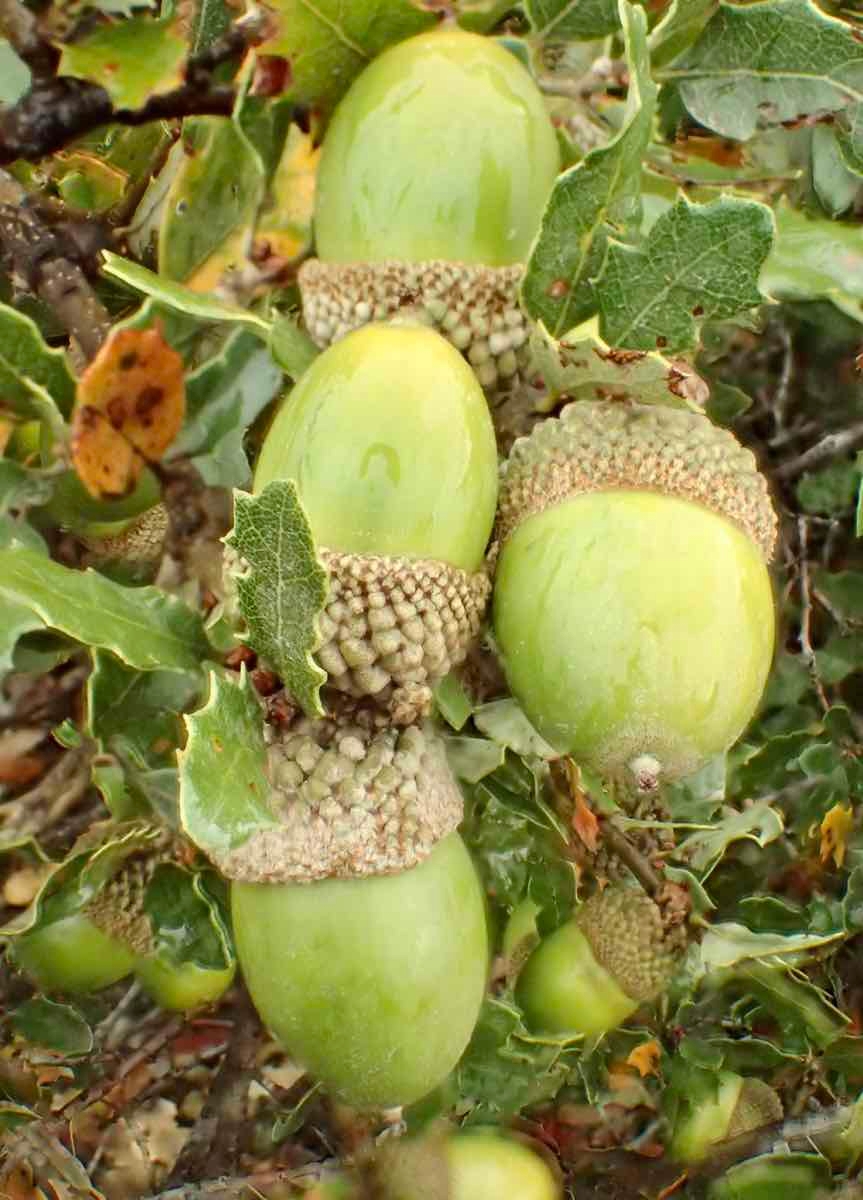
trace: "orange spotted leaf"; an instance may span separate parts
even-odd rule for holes
[[[652,1075],[659,1075],[658,1067],[661,1055],[660,1047],[656,1040],[652,1039],[633,1048],[626,1060],[626,1064],[636,1069],[642,1078]]]
[[[829,811],[822,820],[820,827],[820,858],[822,863],[826,863],[832,858],[836,866],[841,868],[845,858],[848,838],[853,828],[854,820],[852,810],[837,803]]]
[[[79,381],[72,423],[72,458],[79,477],[90,494],[98,498],[123,496],[133,488],[145,464],[158,461],[180,430],[185,412],[185,389],[183,365],[180,355],[166,342],[159,327],[143,330],[125,329],[113,331]]]

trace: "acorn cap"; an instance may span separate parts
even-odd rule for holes
[[[144,909],[144,899],[147,887],[160,860],[157,855],[143,853],[125,860],[117,873],[110,878],[89,902],[84,910],[88,918],[104,933],[122,943],[135,955],[142,956],[154,953],[156,948],[151,923]]]
[[[119,560],[138,565],[152,565],[158,563],[162,556],[169,523],[168,512],[164,505],[159,503],[131,521],[122,532],[102,537],[86,537],[82,538],[93,560],[98,563]]]
[[[356,697],[381,694],[389,686],[401,691],[424,689],[430,703],[430,686],[463,661],[479,631],[492,586],[486,570],[470,573],[437,560],[350,554],[322,550],[320,556],[330,576],[330,592],[318,624],[321,643],[314,656],[329,676],[329,686]]]
[[[739,526],[758,547],[767,563],[772,558],[777,534],[777,520],[764,477],[759,473],[753,455],[728,432],[713,425],[706,416],[668,407],[635,405],[627,403],[579,401],[566,406],[558,419],[545,420],[535,427],[529,437],[517,440],[502,473],[497,533],[501,543],[526,519],[580,494],[619,489],[660,492],[702,505]]]
[[[359,263],[326,263],[314,258],[304,263],[299,273],[304,319],[311,338],[323,348],[364,324],[409,315],[437,329],[469,360],[482,387],[492,390],[509,385],[527,360],[528,322],[519,306],[518,293],[524,269],[520,264],[498,267],[442,261]]]
[[[724,1138],[730,1139],[772,1123],[780,1121],[783,1116],[782,1104],[775,1090],[760,1078],[745,1078],[743,1083]]]
[[[391,727],[382,713],[358,712],[352,715],[320,719],[298,718],[287,730],[276,732],[268,751],[268,770],[272,789],[269,801],[281,824],[255,832],[244,844],[221,857],[216,864],[227,878],[247,882],[288,883],[339,877],[349,878],[398,872],[424,861],[438,841],[457,829],[463,814],[463,798],[447,763],[443,743],[430,728],[416,725],[401,729]]]
[[[683,939],[678,928],[669,937],[663,927],[660,909],[644,892],[632,887],[612,885],[587,900],[578,911],[576,923],[589,942],[595,958],[612,977],[627,996],[640,1003],[653,999],[662,989],[674,970]]]

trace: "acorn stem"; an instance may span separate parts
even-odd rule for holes
[[[609,850],[619,858],[630,870],[649,896],[655,900],[663,888],[663,880],[646,859],[632,843],[624,832],[610,818],[600,818],[602,837]]]

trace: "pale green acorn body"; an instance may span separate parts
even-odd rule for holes
[[[360,75],[338,107],[326,136],[317,183],[315,229],[318,258],[305,264],[300,274],[305,320],[314,339],[323,346],[368,321],[385,319],[408,308],[441,330],[469,359],[484,387],[493,387],[515,376],[528,330],[518,303],[518,290],[525,262],[560,164],[558,141],[536,84],[515,56],[489,38],[454,30],[419,35],[388,49]]]
[[[774,603],[767,565],[775,535],[775,515],[750,455],[704,418],[671,409],[579,402],[517,444],[504,471],[499,525],[502,547],[497,567],[493,609],[494,630],[510,685],[532,722],[552,745],[608,777],[628,776],[643,790],[691,772],[732,744],[744,729],[759,702],[771,664],[774,645]]]
[[[340,1097],[357,1106],[390,1106],[412,1103],[443,1081],[463,1052],[476,1021],[486,982],[486,935],[483,900],[476,871],[457,833],[441,841],[422,864],[397,874],[286,885],[232,883],[233,921],[242,970],[260,1015],[296,1058]]]
[[[429,708],[430,685],[462,660],[479,629],[491,588],[482,560],[493,523],[497,492],[497,458],[493,430],[483,395],[470,369],[442,337],[421,325],[368,325],[328,349],[312,364],[277,415],[267,435],[255,473],[257,492],[274,479],[293,479],[330,578],[330,595],[320,619],[321,644],[315,656],[335,689],[356,696],[386,696],[386,688],[400,691],[391,712],[407,703],[407,724]]]

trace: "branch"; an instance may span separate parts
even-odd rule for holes
[[[87,359],[94,357],[110,328],[110,315],[98,299],[81,266],[73,260],[71,247],[65,241],[61,231],[55,231],[44,224],[34,210],[27,192],[10,176],[0,170],[0,264],[51,307],[63,326],[77,341]]]
[[[782,479],[794,479],[804,472],[863,444],[863,421],[859,421],[844,430],[828,434],[813,446],[795,458],[781,465],[775,472],[776,477]]]
[[[262,41],[266,34],[265,22],[257,15],[235,23],[230,30],[207,49],[189,58],[186,65],[184,83],[173,90],[153,96],[139,109],[115,108],[108,92],[95,83],[71,77],[36,77],[31,89],[18,103],[0,113],[0,167],[19,159],[38,160],[99,127],[111,123],[132,126],[196,115],[230,116],[236,99],[235,89],[229,84],[214,84],[212,77],[217,67],[241,57],[252,46]],[[14,4],[14,0],[0,0],[0,5]]]

